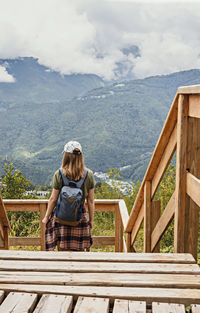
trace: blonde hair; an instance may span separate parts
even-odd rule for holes
[[[65,152],[64,153],[61,166],[63,170],[64,175],[70,177],[68,178],[76,181],[84,177],[84,171],[85,167],[83,154],[77,149],[75,149],[73,153]]]

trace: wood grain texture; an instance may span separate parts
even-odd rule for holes
[[[91,262],[101,262],[108,263],[106,262],[127,263],[164,263],[187,264],[195,264],[196,262],[194,258],[190,254],[184,253],[185,254],[177,253],[154,253],[156,254],[148,253],[125,253],[103,252],[68,252],[60,252],[44,251],[46,252],[38,251],[31,251],[13,250],[5,251],[0,252],[0,260],[18,260],[25,261],[32,260],[33,262],[38,261],[66,261]]]
[[[187,305],[190,305],[191,303],[200,304],[200,289],[187,289],[165,288],[143,288],[125,287],[124,288],[118,287],[114,287],[74,286],[47,286],[40,285],[12,284],[0,284],[0,289],[7,291],[29,292],[34,293],[42,294],[46,293],[57,294],[71,295],[76,298],[80,296],[85,297],[92,297],[109,298],[112,302],[116,299],[121,299],[139,301],[145,301],[149,304],[153,302],[175,303],[179,303]]]
[[[88,312],[95,313],[108,313],[109,311],[109,299],[104,299],[93,297],[79,297],[74,310],[74,313],[90,313]]]
[[[113,312],[114,313],[146,313],[146,304],[145,302],[137,301],[122,300],[116,299],[114,303]]]
[[[102,262],[81,262],[59,261],[61,262],[53,261],[20,261],[16,262],[15,260],[0,260],[0,271],[33,271],[48,272],[52,271],[56,272],[85,273],[83,272],[93,273],[97,272],[112,273],[116,272],[117,273],[171,273],[200,274],[200,267],[196,264],[174,264],[152,263],[118,263],[110,262],[106,263]]]
[[[185,313],[185,306],[183,304],[163,303],[153,303],[152,306],[152,312],[155,313]]]
[[[73,301],[73,297],[72,296],[58,295],[48,295],[48,294],[42,296],[35,310],[34,309],[34,313],[70,313],[72,308]]]
[[[186,179],[187,157],[187,136],[188,114],[188,96],[179,95],[178,110],[177,133],[177,142],[176,165],[176,175],[175,208],[175,213],[174,220],[175,218],[174,227],[174,248],[175,252],[185,252],[184,240],[185,238],[186,214]]]
[[[37,294],[29,293],[11,292],[6,298],[0,306],[0,313],[18,313],[20,312],[27,313],[31,312],[35,305],[37,300]]]
[[[188,115],[191,117],[200,118],[200,96],[198,95],[190,95],[189,98],[189,110]]]

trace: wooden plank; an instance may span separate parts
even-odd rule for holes
[[[191,307],[191,312],[194,313],[200,313],[200,305],[192,304]]]
[[[195,289],[200,288],[200,274],[195,275],[177,274],[165,274],[155,273],[151,274],[147,273],[93,273],[91,276],[91,273],[72,273],[40,272],[36,272],[30,271],[24,272],[16,271],[10,272],[4,271],[6,272],[0,272],[0,283],[16,284],[47,285],[55,285],[88,286],[105,286],[132,287],[140,287],[177,288],[186,288]]]
[[[82,286],[59,286],[45,285],[9,284],[0,284],[0,289],[7,291],[5,292],[11,291],[32,292],[40,294],[48,293],[70,295],[74,296],[75,299],[79,296],[86,297],[98,297],[105,298],[109,297],[112,303],[116,299],[123,299],[139,301],[146,301],[149,305],[153,302],[178,303],[189,305],[192,303],[200,304],[200,289],[187,289],[165,288],[143,288],[126,287],[122,288],[120,287]]]
[[[171,222],[174,216],[175,206],[175,191],[174,193],[171,197],[163,213],[157,223],[151,235],[151,250],[153,251],[156,245],[159,241],[167,228]]]
[[[159,164],[157,168],[154,176],[152,180],[151,198],[152,200],[154,196],[160,183],[165,172],[176,149],[177,141],[177,125],[175,125],[175,127],[170,137],[164,152],[162,156]]]
[[[74,311],[74,313],[86,313],[90,312],[95,313],[108,313],[109,311],[109,299],[105,299],[90,297],[79,297],[76,305]]]
[[[9,227],[10,230],[10,225],[6,212],[4,203],[0,192],[0,218],[3,223],[3,226],[5,226]]]
[[[146,313],[146,302],[137,301],[133,301],[125,300],[116,299],[114,303],[113,312],[114,313]]]
[[[120,200],[119,205],[119,210],[123,226],[123,229],[125,229],[128,222],[129,216],[127,208],[124,200]]]
[[[190,86],[182,86],[178,88],[178,93],[181,94],[200,94],[200,85],[192,85]]]
[[[141,226],[144,219],[144,204],[143,204],[138,215],[135,223],[132,230],[131,235],[131,244],[133,245],[136,239],[136,238]]]
[[[192,184],[188,183],[188,174],[186,177],[186,193],[187,189],[192,187],[191,192],[191,196],[187,196],[187,201],[186,206],[187,210],[186,215],[187,224],[186,222],[185,241],[185,252],[191,253],[197,260],[198,239],[199,225],[198,220],[199,222],[199,205],[193,201],[193,194],[197,195],[195,199],[199,196],[198,193],[198,188],[200,191],[200,188]],[[200,144],[200,119],[190,117],[188,120],[188,127],[187,160],[187,168],[190,173],[187,173],[193,175],[192,178],[196,177],[196,184],[200,176],[200,148],[199,150]]]
[[[176,166],[176,188],[175,195],[176,193],[175,200],[175,213],[174,220],[175,218],[174,229],[174,248],[175,252],[185,252],[184,239],[185,239],[186,211],[186,179],[187,157],[187,127],[188,105],[188,96],[179,95],[178,110],[177,133],[177,143]]]
[[[44,251],[46,252],[38,251],[32,251],[12,250],[7,251],[1,251],[0,256],[0,260],[19,260],[24,261],[28,260],[37,261],[67,261],[92,262],[101,262],[108,263],[106,262],[135,263],[170,263],[191,264],[195,264],[196,262],[194,258],[190,254],[184,253],[183,254],[179,253],[154,253],[156,254],[148,253],[136,253],[132,254],[128,253],[101,252],[68,252],[60,252]]]
[[[159,200],[155,201],[152,201],[152,205],[151,222],[151,235],[160,217],[161,213],[161,201]],[[160,245],[158,242],[157,244],[152,251],[155,252],[160,252]],[[151,238],[152,240],[152,237]]]
[[[185,313],[185,306],[182,304],[167,303],[153,302],[152,305],[152,313],[181,313]]]
[[[189,110],[188,115],[191,117],[200,118],[200,96],[198,95],[190,95],[189,98]]]
[[[113,236],[94,236],[92,237],[93,241],[93,246],[98,246],[96,247],[100,246],[113,245],[115,245],[115,237]]]
[[[78,262],[62,261],[58,262],[54,261],[45,261],[47,262],[39,261],[20,261],[16,262],[15,260],[0,260],[0,270],[3,271],[39,271],[46,272],[50,271],[61,272],[71,272],[80,273],[86,272],[90,273],[101,272],[109,273],[113,272],[132,273],[165,273],[200,274],[200,267],[196,264],[180,264],[146,263],[132,263],[96,262]]]
[[[40,246],[41,242],[41,241],[40,237],[9,237],[9,246]],[[93,236],[93,246],[112,245],[116,244],[115,243],[115,237],[113,236]]]
[[[44,251],[46,250],[45,237],[46,225],[42,223],[42,221],[45,216],[47,207],[46,208],[46,204],[41,204],[39,205],[40,215],[40,240],[41,250]]]
[[[40,238],[38,237],[9,237],[9,246],[40,246],[41,242]]]
[[[152,210],[151,204],[152,206],[151,199],[151,181],[147,181],[145,182],[144,191],[144,252],[151,252],[151,208]]]
[[[20,312],[27,313],[32,312],[37,300],[37,294],[29,293],[23,293],[15,292],[11,292],[6,298],[0,306],[0,313],[11,313],[9,312],[16,313]]]
[[[195,176],[190,173],[187,173],[187,187],[186,189],[187,193],[198,206],[200,207],[200,180],[195,177]]]
[[[123,250],[123,246],[122,242],[123,238],[122,226],[120,213],[119,211],[119,207],[116,207],[115,212],[115,252],[122,252]]]
[[[176,94],[165,123],[157,143],[150,162],[149,164],[145,175],[139,191],[137,196],[132,210],[130,216],[126,229],[126,232],[131,232],[136,220],[144,199],[144,185],[147,180],[151,181],[152,180],[154,176],[161,159],[164,152],[166,148],[168,140],[166,139],[170,138],[171,134],[172,133],[177,121],[178,98],[179,96],[180,95]]]
[[[72,308],[73,301],[73,297],[71,296],[60,295],[46,294],[47,295],[43,295],[34,311],[34,313],[70,313]]]
[[[4,291],[0,290],[0,304],[1,304],[4,298]]]

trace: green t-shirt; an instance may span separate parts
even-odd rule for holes
[[[89,190],[94,188],[95,184],[94,176],[92,171],[90,169],[86,169],[88,170],[88,174],[83,186],[82,185],[83,194],[83,198],[82,203],[84,203],[88,196]],[[56,189],[57,190],[61,190],[63,185],[62,184],[62,179],[59,170],[59,168],[55,173],[52,180],[52,188]]]

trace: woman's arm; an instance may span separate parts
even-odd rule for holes
[[[51,195],[49,199],[48,204],[47,210],[45,216],[42,221],[42,223],[47,224],[48,221],[53,209],[55,208],[58,198],[60,191],[60,190],[53,189]]]
[[[88,195],[87,201],[88,207],[89,218],[90,228],[94,227],[93,226],[94,216],[94,207],[95,209],[94,202],[94,188],[92,189],[90,189]]]

